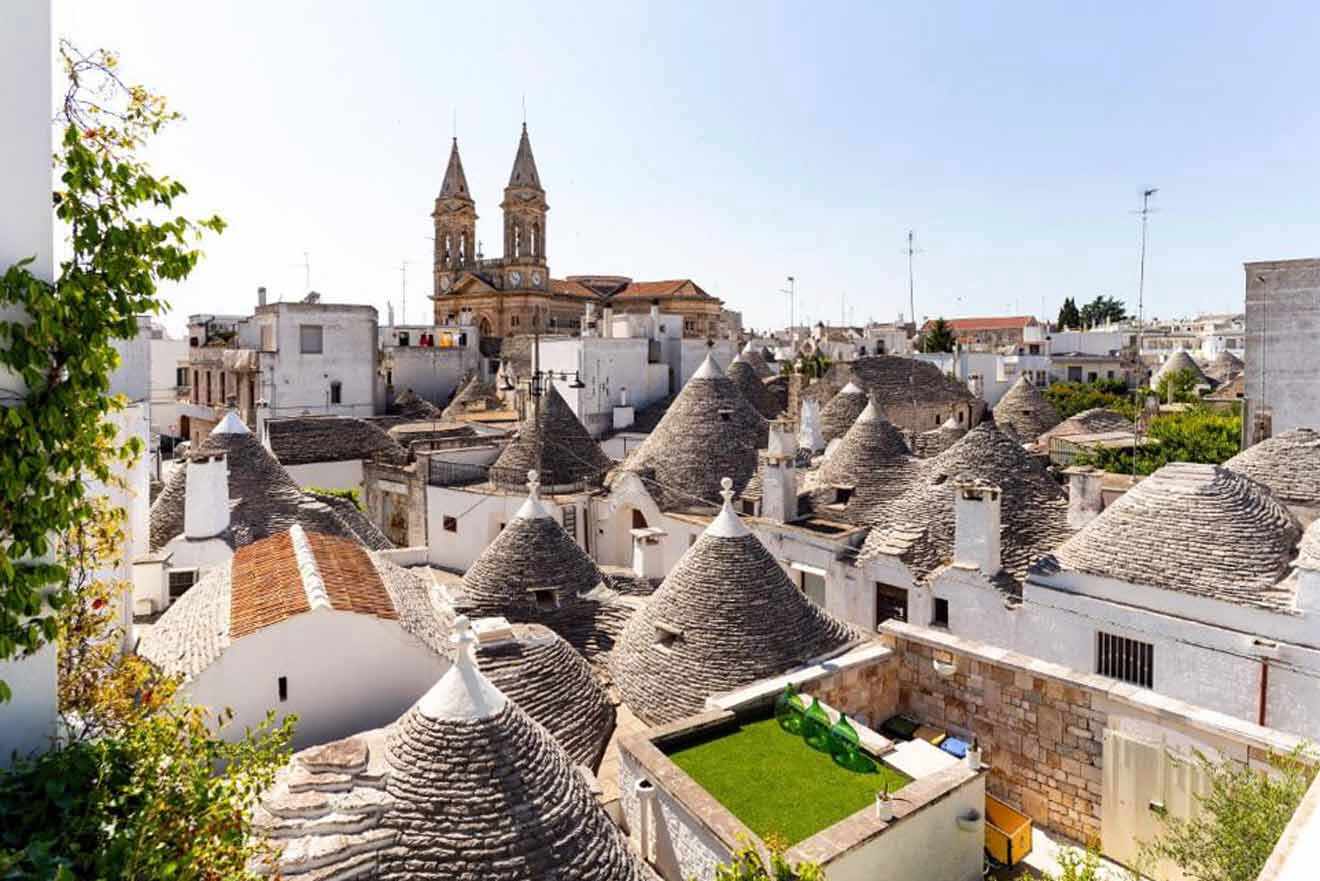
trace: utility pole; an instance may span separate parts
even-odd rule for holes
[[[910,229],[907,234],[907,245],[903,252],[907,256],[909,281],[909,319],[916,328],[914,287],[914,256],[922,252],[914,246],[914,232]]]
[[[400,267],[401,279],[401,324],[408,326],[406,310],[407,306],[406,281],[406,270],[409,262],[406,259],[401,261]]]
[[[795,318],[794,304],[795,296],[795,277],[791,275],[787,276],[788,288],[780,290],[780,293],[788,295],[790,304],[789,341],[792,343]]]
[[[304,269],[305,279],[304,294],[311,292],[310,277],[310,261],[309,252],[305,250],[304,253]]]
[[[1141,355],[1143,343],[1144,319],[1144,286],[1148,233],[1148,219],[1153,210],[1149,204],[1152,196],[1158,192],[1158,188],[1146,188],[1142,194],[1142,206],[1138,213],[1141,219],[1141,237],[1139,267],[1138,306],[1138,324],[1136,336],[1136,355],[1138,366],[1138,375],[1142,376],[1144,363]],[[1144,403],[1140,399],[1144,394],[1139,391],[1138,416],[1137,427],[1134,431],[1134,438],[1132,458],[1132,477],[1136,478],[1140,428],[1140,419],[1144,410]]]

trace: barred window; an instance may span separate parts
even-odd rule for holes
[[[1097,632],[1097,673],[1145,688],[1153,688],[1153,644],[1138,641],[1102,632]]]
[[[300,325],[300,353],[309,354],[319,354],[323,352],[323,328],[319,325]]]

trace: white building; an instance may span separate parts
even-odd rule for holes
[[[389,406],[397,396],[408,392],[432,404],[443,405],[452,398],[465,379],[475,375],[484,381],[494,374],[489,361],[481,355],[479,331],[466,312],[453,325],[397,325],[393,323],[393,308],[389,309],[388,323],[379,328],[380,365],[377,373],[378,391],[375,398]]]

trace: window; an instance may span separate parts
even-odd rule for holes
[[[288,698],[288,684],[287,677],[282,676],[277,679],[278,697],[280,702],[285,702]]]
[[[211,380],[212,374],[209,370],[205,373],[205,403],[209,405],[213,403],[212,394],[212,384]]]
[[[266,324],[260,328],[260,337],[261,351],[266,352],[275,352],[277,349],[275,343],[275,329],[273,325]]]
[[[824,608],[826,601],[826,580],[823,575],[799,570],[799,587],[813,603],[820,607]]]
[[[401,331],[398,335],[398,345],[402,347],[408,347],[410,344],[410,334],[406,331]]]
[[[656,636],[655,645],[659,648],[666,650],[671,649],[680,637],[680,632],[665,624],[661,623],[656,623]]]
[[[176,386],[185,387],[189,384],[188,379],[188,372],[187,368],[176,368]]]
[[[556,596],[554,590],[544,589],[533,591],[537,609],[548,611],[555,609],[558,605]]]
[[[732,415],[732,410],[726,409],[721,409],[719,412],[720,421],[725,422],[730,422]]]
[[[694,320],[690,319],[684,319],[684,332],[691,333],[695,332],[696,324]]]
[[[882,583],[876,581],[875,588],[875,623],[876,629],[887,620],[907,621],[907,590]]]
[[[935,598],[932,622],[933,626],[943,627],[947,628],[949,625],[949,608],[947,599]]]
[[[320,354],[323,350],[323,327],[319,325],[300,325],[300,353],[307,354]]]
[[[169,598],[171,602],[177,599],[189,590],[197,582],[197,572],[194,568],[185,570],[171,570],[168,575],[168,586]]]
[[[516,315],[512,315],[510,319],[510,327],[520,327],[520,316]]]
[[[195,369],[192,372],[192,376],[191,399],[193,403],[200,403],[199,371]]]
[[[1097,673],[1145,688],[1153,688],[1153,644],[1138,641],[1102,632],[1097,632]]]
[[[339,381],[332,381],[330,384],[330,390],[329,392],[331,404],[338,404],[342,403],[342,383]]]
[[[455,517],[449,516],[443,516],[443,529],[448,532],[457,533],[457,521]]]
[[[841,505],[847,505],[853,495],[854,487],[835,487],[835,503]]]

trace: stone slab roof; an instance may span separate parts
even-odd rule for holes
[[[639,474],[662,509],[669,510],[704,505],[719,505],[720,479],[730,475],[740,492],[757,469],[757,450],[766,444],[768,424],[709,355],[701,367],[682,388],[654,430],[628,456],[620,468]]]
[[[1061,421],[1058,413],[1053,406],[1025,375],[1021,375],[995,406],[993,412],[996,423],[1005,433],[1023,443],[1034,443],[1041,434],[1057,426]]]
[[[1036,442],[1038,449],[1047,449],[1051,439],[1120,431],[1133,432],[1135,428],[1133,422],[1115,411],[1102,408],[1092,408],[1075,414],[1052,428],[1041,433]]]
[[[473,412],[499,411],[505,409],[505,404],[498,396],[494,382],[484,382],[474,373],[456,393],[453,398],[443,411],[435,414],[446,420],[460,420],[467,414]]]
[[[1038,460],[1028,455],[1020,444],[998,429],[993,420],[986,420],[941,454],[922,461],[920,474],[908,491],[881,509],[858,558],[863,561],[882,554],[901,556],[919,581],[952,560],[955,533],[954,486],[965,478],[979,480],[1001,489],[1001,557],[1004,573],[1020,582],[1034,560],[1058,546],[1073,533],[1067,525],[1067,500],[1064,491]]]
[[[820,415],[822,437],[826,444],[845,435],[868,404],[868,395],[855,383],[849,382],[822,407]]]
[[[1226,349],[1217,354],[1205,368],[1204,373],[1217,384],[1222,384],[1231,380],[1242,374],[1245,369],[1245,363],[1231,352]]]
[[[884,416],[873,402],[868,404],[842,438],[840,442],[823,460],[818,468],[804,477],[804,487],[821,486],[853,488],[844,507],[843,517],[847,522],[868,524],[873,521],[878,511],[903,492],[919,477],[919,463],[912,455],[901,433]]]
[[[304,416],[272,420],[266,423],[269,446],[276,459],[284,466],[321,462],[379,459],[391,464],[407,464],[408,452],[383,429],[369,422],[354,418],[330,416]]]
[[[920,360],[890,355],[877,355],[832,365],[823,378],[806,389],[804,395],[824,404],[850,381],[875,398],[880,406],[921,404],[958,402],[975,400],[964,384],[945,374],[936,366]]]
[[[528,404],[528,412],[513,440],[504,448],[491,470],[492,483],[507,488],[523,488],[528,470],[537,470],[542,484],[548,487],[563,486],[600,478],[613,464],[551,383],[539,401],[539,406]]]
[[[748,364],[759,378],[764,379],[772,378],[778,375],[777,371],[770,366],[761,350],[754,346],[749,342],[742,350],[740,354],[744,362]]]
[[[615,709],[606,692],[597,681],[590,665],[559,635],[539,624],[511,624],[510,638],[490,642],[482,641],[477,647],[476,659],[479,667],[495,686],[550,732],[575,763],[595,769],[614,729]]]
[[[1194,384],[1214,385],[1213,381],[1204,373],[1196,362],[1186,351],[1178,350],[1171,354],[1151,377],[1150,387],[1155,388],[1165,377],[1177,372],[1189,371],[1193,374]]]
[[[731,363],[727,373],[743,395],[764,418],[772,420],[778,417],[784,409],[779,403],[777,394],[766,386],[753,367],[739,355]]]
[[[310,530],[354,539],[369,548],[378,550],[392,547],[390,541],[368,519],[349,504],[345,507],[303,492],[276,458],[252,434],[213,431],[189,457],[202,457],[224,452],[229,474],[230,528],[224,538],[233,547],[237,548],[287,530],[300,523]],[[150,548],[157,551],[183,532],[186,497],[186,463],[174,471],[150,509]]]
[[[1239,453],[1224,463],[1225,467],[1243,474],[1268,487],[1278,499],[1289,505],[1320,508],[1320,433],[1310,428],[1298,428],[1269,438]]]
[[[1290,605],[1290,596],[1278,586],[1288,570],[1302,532],[1296,518],[1262,485],[1226,467],[1174,462],[1159,469],[1118,499],[1043,562],[1043,572],[1063,569],[1243,604],[1277,609]]]
[[[944,451],[966,435],[967,429],[960,426],[951,418],[938,428],[910,435],[910,445],[915,455],[921,458],[930,458]]]
[[[701,710],[708,696],[781,673],[819,657],[834,654],[863,637],[860,633],[815,605],[789,581],[782,567],[749,530],[741,524],[727,501],[720,514],[682,558],[645,605],[630,619],[609,661],[615,683],[631,711],[652,725],[669,722]]]
[[[545,729],[505,696],[466,658],[468,647],[460,645],[456,662],[435,687],[393,725],[298,753],[279,773],[254,814],[255,829],[275,847],[274,859],[255,866],[259,871],[301,881],[356,878],[417,881],[466,878],[499,881],[641,881],[648,875],[567,755]]]

